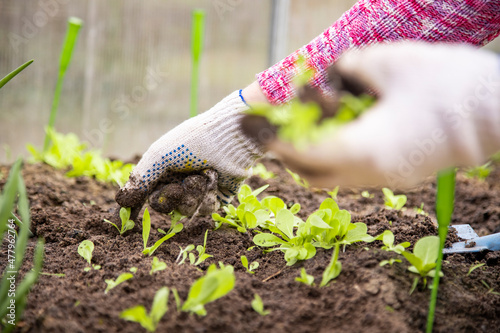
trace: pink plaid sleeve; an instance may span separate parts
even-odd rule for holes
[[[281,61],[257,75],[257,79],[263,91],[271,103],[276,104],[286,103],[295,95],[291,80],[299,73],[295,63],[300,54],[307,59],[307,65],[312,67],[316,72],[312,82],[314,86],[319,86],[322,91],[328,91],[324,74],[327,67],[336,61],[343,52],[350,48],[358,48],[368,44],[406,39],[447,42],[460,42],[478,46],[483,46],[495,38],[500,32],[500,0],[409,0],[405,1],[397,0],[360,0],[336,22],[308,44],[299,49]]]

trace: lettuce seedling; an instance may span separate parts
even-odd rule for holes
[[[249,186],[245,184],[239,190],[237,197],[240,204],[237,208],[230,204],[224,207],[223,208],[226,213],[226,217],[222,217],[217,213],[213,213],[212,216],[215,222],[215,231],[224,223],[228,224],[233,227],[237,228],[239,232],[246,233],[249,229],[253,229],[262,224],[269,219],[269,214],[262,206],[261,202],[257,199],[257,195],[266,189],[270,185],[265,185],[253,191]]]
[[[394,244],[394,234],[389,230],[385,230],[385,231],[374,239],[379,240],[383,240],[381,241],[385,244],[380,248],[383,250],[388,251],[392,251],[397,253],[400,254],[405,251],[405,248],[409,247],[410,243],[409,242],[405,242],[395,245]]]
[[[203,246],[199,245],[195,248],[198,253],[198,260],[193,252],[189,252],[195,249],[193,244],[188,245],[187,247],[183,249],[180,246],[180,252],[176,260],[179,261],[178,264],[179,265],[183,264],[188,257],[191,265],[197,266],[203,262],[207,259],[214,256],[206,253],[206,245],[208,230],[207,230],[204,237],[204,241]]]
[[[177,233],[183,230],[183,224],[179,222],[185,217],[178,212],[174,211],[170,213],[171,217],[171,226],[167,232],[159,229],[158,228],[159,232],[164,232],[165,236],[156,241],[153,246],[147,247],[151,226],[150,215],[147,208],[146,208],[144,213],[142,222],[143,224],[143,234],[142,232],[144,249],[142,252],[145,255],[151,256],[163,242],[173,237]]]
[[[258,268],[259,267],[259,263],[255,261],[249,264],[247,257],[243,255],[242,257],[241,255],[241,261],[243,266],[247,271],[247,272],[251,274],[255,274],[254,270]]]
[[[307,285],[312,286],[314,285],[314,276],[307,274],[307,273],[304,267],[303,266],[300,273],[300,277],[296,277],[295,280],[296,281],[303,283]]]
[[[388,264],[391,266],[395,263],[397,263],[395,262],[399,263],[403,262],[399,259],[392,258],[388,260],[382,260],[379,264],[379,266],[383,267],[384,266]]]
[[[114,223],[106,219],[103,221],[112,225],[119,231],[120,235],[122,235],[127,231],[132,229],[135,225],[134,221],[130,220],[131,208],[120,207],[119,215],[121,220],[121,228],[120,228]],[[148,215],[149,217],[149,212]]]
[[[330,198],[326,198],[321,204],[318,210],[308,217],[307,221],[311,226],[312,243],[314,246],[329,249],[338,244],[348,245],[359,241],[369,242],[374,241],[373,237],[367,234],[367,228],[366,224],[359,222],[355,223],[351,223],[351,214],[346,210],[340,210],[338,206],[334,200]]]
[[[266,316],[266,315],[270,314],[270,311],[264,309],[264,305],[261,298],[258,294],[254,293],[254,298],[251,303],[252,308],[258,313],[262,316]]]
[[[491,165],[491,161],[488,161],[487,163],[480,166],[469,168],[465,171],[465,175],[466,177],[471,179],[475,178],[481,181],[484,181],[489,175],[493,169]]]
[[[155,256],[152,261],[152,265],[151,269],[149,273],[151,275],[153,275],[153,273],[164,270],[167,268],[167,264],[166,263],[161,261]]]
[[[427,236],[418,240],[414,247],[413,254],[405,251],[401,254],[413,265],[408,268],[409,271],[421,275],[415,279],[411,292],[412,293],[421,277],[423,280],[424,289],[427,283],[427,276],[434,277],[437,257],[438,259],[439,245],[439,237],[435,236]],[[441,271],[439,276],[443,276]]]
[[[295,173],[286,167],[286,171],[290,174],[292,178],[298,185],[307,189],[310,187],[309,182],[305,179],[301,178],[297,173]]]
[[[394,195],[394,194],[391,190],[387,188],[383,188],[382,190],[384,195],[384,203],[386,207],[390,209],[401,210],[406,203],[407,199],[406,195]]]
[[[265,166],[261,163],[257,163],[256,165],[252,167],[252,174],[255,175],[256,175],[265,180],[267,180],[275,177],[276,175],[272,172],[267,170]]]
[[[275,222],[275,226],[271,225],[269,227],[270,231],[281,236],[281,238],[273,234],[265,233],[261,233],[254,236],[253,240],[256,245],[263,247],[267,247],[280,246],[266,252],[280,250],[285,253],[285,260],[287,261],[287,265],[291,266],[299,260],[304,260],[312,258],[316,253],[316,248],[310,243],[311,239],[309,231],[310,226],[308,224],[301,222],[295,234],[294,235],[295,217],[292,212],[286,209],[282,209],[277,212]]]
[[[84,268],[84,271],[88,272],[89,271],[93,268],[98,271],[101,267],[102,266],[98,265],[91,264],[92,255],[94,248],[94,244],[92,241],[88,240],[83,240],[79,245],[78,249],[78,253],[88,262],[89,266],[87,267]],[[91,268],[90,265],[91,265],[93,266]]]
[[[428,213],[424,211],[424,203],[422,202],[420,206],[421,207],[416,207],[413,209],[417,212],[415,213],[426,216],[430,215]]]
[[[336,186],[332,191],[327,191],[327,193],[332,199],[337,200],[337,197],[340,186]]]
[[[322,280],[320,284],[320,287],[326,286],[329,282],[337,277],[338,277],[341,272],[342,268],[342,264],[338,260],[340,244],[337,243],[335,246],[330,263],[329,264],[324,271],[322,276]]]
[[[362,197],[370,199],[368,198],[374,198],[374,194],[370,194],[369,191],[365,191],[367,190],[363,191],[362,190],[361,195]]]
[[[191,287],[188,294],[188,298],[182,306],[182,311],[195,313],[201,316],[205,316],[206,312],[204,305],[226,295],[228,293],[234,288],[235,282],[234,269],[231,265],[223,266],[222,264],[220,269],[217,268],[215,264],[211,264],[208,269],[206,275],[196,280]]]
[[[125,310],[120,314],[120,318],[130,321],[137,322],[143,327],[150,332],[155,332],[158,324],[161,319],[168,310],[168,304],[167,306],[169,291],[168,287],[163,287],[156,292],[153,302],[151,310],[149,314],[147,314],[145,307],[141,305],[136,306]]]
[[[108,279],[104,280],[107,285],[106,289],[105,290],[105,294],[107,294],[109,290],[113,289],[114,288],[120,284],[134,277],[132,273],[122,273],[115,279],[117,280]]]

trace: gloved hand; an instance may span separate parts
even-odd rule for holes
[[[379,96],[376,104],[356,120],[346,125],[333,136],[302,151],[297,151],[290,145],[277,140],[272,141],[268,147],[284,160],[288,165],[315,185],[322,187],[332,187],[338,185],[387,185],[394,188],[414,185],[423,177],[446,167],[482,164],[486,158],[500,149],[500,58],[491,52],[460,45],[428,44],[417,42],[402,42],[391,44],[382,44],[359,50],[349,51],[334,65],[341,81],[349,83],[350,87],[363,86],[371,88]]]
[[[237,191],[243,180],[249,176],[249,170],[255,159],[263,154],[262,148],[242,134],[238,124],[242,116],[241,112],[248,109],[238,92],[235,91],[209,110],[197,116],[185,121],[167,133],[151,145],[132,172],[128,181],[116,194],[116,201],[121,207],[134,207],[132,215],[136,215],[157,184],[178,181],[190,173],[207,169],[214,169],[218,172],[217,197],[222,204],[228,204]]]

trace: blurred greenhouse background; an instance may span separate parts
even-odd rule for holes
[[[25,145],[28,141],[41,148],[58,73],[59,56],[66,29],[68,16],[80,17],[84,22],[69,69],[66,75],[56,126],[58,132],[73,132],[94,147],[103,149],[105,155],[127,159],[136,154],[142,154],[153,141],[188,117],[189,109],[191,25],[191,11],[198,7],[206,11],[204,50],[201,65],[199,112],[208,109],[232,91],[243,88],[254,80],[254,75],[269,66],[273,0],[151,0],[147,1],[129,0],[39,0],[1,0],[0,5],[0,77],[30,59],[36,61],[0,91],[0,163],[9,163],[20,154],[27,155]],[[354,4],[355,0],[281,0],[288,5],[288,18],[280,30],[286,37],[277,55],[278,59],[308,42],[330,25]],[[500,52],[500,42],[497,38],[487,47]]]

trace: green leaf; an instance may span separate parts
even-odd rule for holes
[[[294,216],[291,212],[286,209],[282,209],[277,213],[276,218],[275,226],[280,230],[290,239],[294,237],[293,231],[294,225],[294,220],[295,222]]]
[[[256,197],[265,190],[269,187],[269,184],[267,184],[251,192],[251,196],[252,195]]]
[[[29,60],[29,61],[20,66],[16,69],[10,73],[8,74],[0,80],[0,88],[1,88],[8,82],[23,70],[31,64],[34,60]]]
[[[296,277],[295,280],[296,281],[303,283],[307,285],[312,286],[314,285],[314,276],[307,274],[307,273],[304,267],[302,267],[300,275],[300,277]]]
[[[248,260],[246,256],[241,256],[241,260],[243,267],[245,267],[248,271]]]
[[[119,275],[116,280],[108,279],[105,280],[107,287],[105,290],[105,294],[107,294],[109,290],[110,290],[129,279],[133,278],[133,274],[129,273],[123,273]]]
[[[143,215],[142,224],[143,231],[142,232],[143,241],[144,251],[147,247],[147,243],[149,238],[150,233],[151,225],[150,215],[148,209],[146,208]]]
[[[255,293],[254,295],[254,299],[252,300],[251,305],[254,310],[255,311],[261,315],[264,316],[268,315],[271,312],[268,310],[264,310],[264,306],[261,298],[259,295]]]
[[[167,264],[166,263],[161,261],[155,256],[152,261],[152,266],[149,274],[151,275],[156,272],[163,270],[164,270],[167,268]]]
[[[94,245],[92,241],[88,240],[83,240],[79,245],[78,249],[78,253],[87,261],[89,265],[91,264],[92,254],[92,253],[94,249]]]
[[[276,236],[271,234],[265,233],[261,233],[254,236],[253,241],[256,245],[263,247],[270,247],[283,244],[287,244],[287,242]]]
[[[338,244],[337,244],[334,249],[332,256],[332,258],[329,264],[323,273],[322,280],[320,284],[320,287],[326,286],[331,280],[336,278],[337,277],[338,277],[341,272],[342,266],[340,262],[338,262],[339,249],[340,245]]]
[[[155,329],[161,319],[168,310],[167,301],[168,303],[169,289],[166,287],[161,287],[156,293],[153,302],[150,314]]]
[[[155,325],[154,325],[151,317],[149,317],[143,305],[139,305],[134,307],[127,309],[121,312],[120,318],[130,321],[139,323],[145,329],[150,332],[154,332],[156,329]]]

